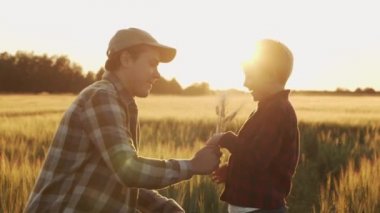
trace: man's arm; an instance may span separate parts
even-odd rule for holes
[[[140,189],[139,192],[139,196],[137,205],[137,209],[141,211],[142,212],[161,212],[166,213],[164,212],[176,213],[185,212],[180,205],[176,203],[173,199],[169,199],[159,194],[157,191],[153,190],[144,189]]]
[[[127,119],[125,111],[119,103],[116,95],[104,90],[100,90],[83,106],[82,124],[91,141],[97,149],[109,168],[116,174],[120,182],[127,186],[132,187],[155,189],[164,187],[183,180],[188,179],[194,174],[198,174],[197,168],[192,168],[192,160],[162,160],[146,158],[138,156],[132,142],[131,138],[127,133]],[[208,154],[209,165],[219,163],[211,148],[204,150],[204,155]],[[206,168],[210,172],[214,168]]]

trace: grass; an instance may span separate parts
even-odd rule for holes
[[[294,106],[300,122],[311,123],[337,123],[345,125],[349,124],[354,125],[361,125],[371,123],[375,123],[380,125],[380,96],[343,96],[315,95],[311,96],[303,95],[290,95],[290,99]],[[215,108],[219,100],[217,96],[189,96],[157,96],[153,95],[145,99],[137,99],[138,104],[141,117],[145,119],[165,119],[170,118],[180,120],[198,119],[211,120],[216,119],[215,112]],[[58,114],[62,114],[76,96],[73,95],[0,95],[0,116],[12,116]],[[252,103],[252,98],[248,95],[227,96],[227,106],[231,109],[238,109],[243,103],[243,106],[237,115],[236,119],[241,120],[245,119],[249,113],[255,109],[256,105]]]
[[[361,159],[359,164],[354,161],[350,161],[346,170],[341,172],[337,178],[333,176],[329,176],[327,180],[326,186],[321,188],[321,193],[320,208],[322,212],[336,212],[340,213],[351,212],[358,212],[375,213],[380,211],[380,204],[379,200],[380,196],[380,158],[376,157],[373,159]]]
[[[380,137],[380,97],[295,96],[291,97],[300,120],[301,140],[301,156],[300,163],[293,181],[293,190],[288,198],[289,212],[364,212],[379,212],[378,186],[380,182],[379,167]],[[69,95],[46,95],[40,96],[24,95],[2,95],[0,101],[0,212],[21,212],[26,202],[62,114],[75,96]],[[215,109],[218,99],[213,96],[193,97],[153,96],[146,99],[138,99],[141,118],[141,155],[159,158],[190,158],[209,136],[214,132],[217,119]],[[189,180],[161,190],[162,194],[173,198],[189,212],[226,212],[226,204],[219,201],[219,196],[224,186],[213,184],[207,176],[196,176]],[[245,118],[255,106],[251,102],[249,95],[228,98],[227,106],[231,109],[237,109],[241,104],[245,103],[235,120],[225,128],[235,131],[239,128]],[[223,162],[228,159],[224,155]],[[356,198],[355,194],[363,199]]]

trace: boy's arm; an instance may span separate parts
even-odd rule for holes
[[[254,171],[260,171],[265,170],[269,166],[273,159],[279,152],[281,148],[284,134],[286,130],[286,117],[284,113],[280,111],[280,112],[277,111],[272,113],[267,116],[259,130],[256,134],[252,135],[248,142],[243,146],[237,146],[237,152],[241,155],[242,163],[249,164],[249,167]]]

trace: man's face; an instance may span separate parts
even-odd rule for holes
[[[159,54],[156,50],[151,48],[147,48],[147,49],[138,55],[136,59],[132,59],[130,56],[122,56],[122,60],[127,60],[127,63],[121,63],[127,68],[119,73],[119,77],[123,79],[122,81],[126,82],[127,87],[132,96],[143,97],[147,97],[151,91],[153,83],[160,78],[160,75],[157,68],[159,63]],[[128,57],[124,59],[123,57]]]

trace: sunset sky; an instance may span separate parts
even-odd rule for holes
[[[171,0],[123,0],[117,1],[83,0],[79,1],[69,0],[62,1],[42,0],[24,1],[14,0],[1,3],[0,22],[0,52],[14,53],[18,50],[51,55],[66,55],[73,61],[81,65],[85,71],[97,71],[105,63],[108,41],[119,28],[137,27],[148,31],[161,42],[177,48],[177,56],[172,63],[159,65],[161,74],[168,79],[175,77],[184,87],[196,82],[208,82],[213,89],[242,88],[243,77],[241,63],[250,57],[255,41],[262,38],[276,39],[284,43],[293,51],[295,62],[293,73],[287,87],[292,89],[317,90],[334,90],[339,87],[353,90],[358,87],[370,87],[380,90],[380,15],[378,2],[366,0],[324,1],[270,1],[239,0],[229,1],[193,0],[189,1]]]

